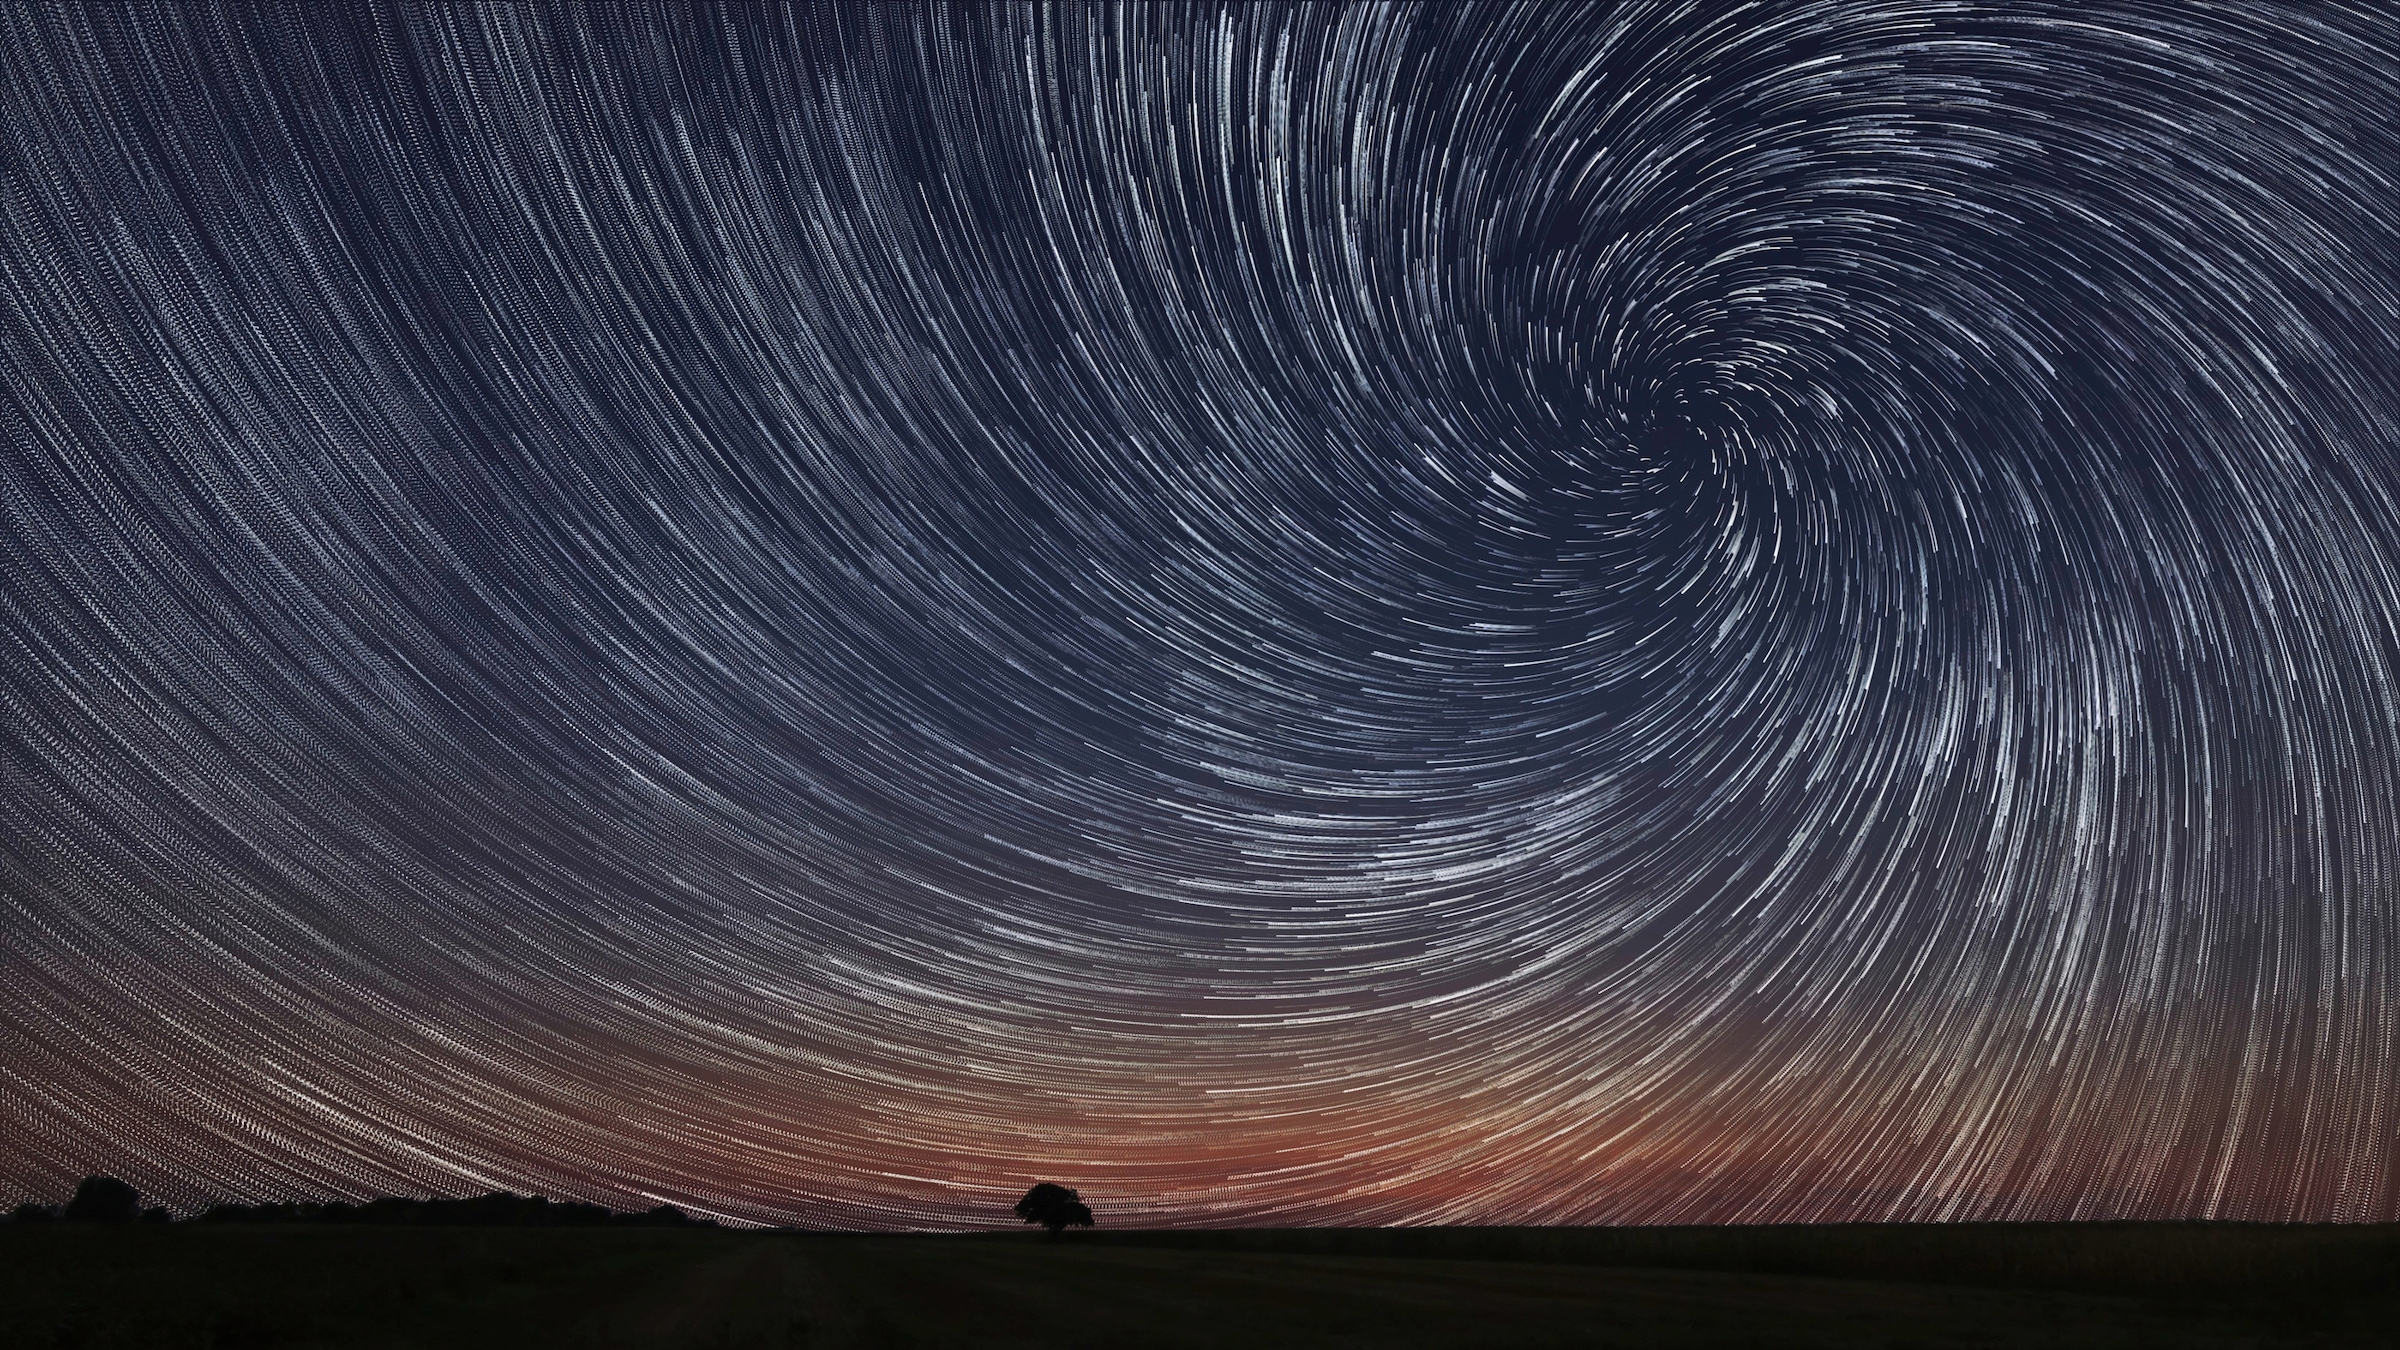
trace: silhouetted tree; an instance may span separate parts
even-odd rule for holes
[[[1015,1214],[1024,1222],[1044,1226],[1054,1238],[1068,1226],[1091,1227],[1095,1224],[1090,1209],[1082,1203],[1076,1191],[1050,1182],[1042,1182],[1030,1189],[1014,1208]]]
[[[133,1186],[117,1179],[101,1176],[88,1176],[80,1183],[75,1194],[66,1207],[62,1218],[73,1221],[108,1222],[129,1222],[138,1219],[140,1212],[139,1194]]]
[[[11,1221],[19,1223],[42,1222],[52,1221],[58,1218],[58,1207],[28,1201],[19,1204],[11,1212]]]

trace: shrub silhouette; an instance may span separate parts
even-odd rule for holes
[[[612,1216],[612,1221],[632,1225],[676,1227],[699,1226],[699,1221],[694,1220],[682,1210],[670,1204],[662,1204],[649,1210],[634,1214]]]
[[[71,1221],[104,1222],[130,1222],[139,1217],[141,1207],[137,1190],[125,1182],[105,1176],[88,1176],[79,1185],[74,1196],[67,1205],[62,1217]]]
[[[1013,1211],[1023,1222],[1042,1225],[1056,1238],[1067,1226],[1092,1227],[1095,1223],[1090,1209],[1082,1203],[1076,1191],[1050,1182],[1036,1184],[1016,1205]]]

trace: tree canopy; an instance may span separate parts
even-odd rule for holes
[[[64,1210],[63,1217],[69,1220],[107,1222],[130,1222],[140,1217],[139,1193],[132,1185],[114,1178],[103,1176],[88,1176],[80,1184]]]
[[[1016,1205],[1014,1212],[1024,1222],[1044,1226],[1054,1237],[1070,1226],[1089,1228],[1094,1226],[1094,1218],[1089,1208],[1080,1199],[1078,1192],[1052,1182],[1035,1184]]]

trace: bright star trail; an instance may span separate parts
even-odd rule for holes
[[[2400,1217],[2400,17],[2378,6],[2175,3],[1176,9],[0,7],[0,643],[0,1190],[47,1200],[106,1170],[173,1204],[509,1190],[809,1226],[998,1226],[1031,1180],[1076,1185],[1106,1224]]]

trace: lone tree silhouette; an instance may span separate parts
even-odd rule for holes
[[[1036,1184],[1016,1205],[1013,1211],[1023,1222],[1045,1226],[1055,1239],[1069,1225],[1087,1228],[1094,1226],[1092,1213],[1074,1190],[1049,1182]]]
[[[69,1221],[130,1222],[140,1216],[139,1194],[134,1187],[120,1180],[103,1176],[88,1176],[82,1181],[61,1216]]]

